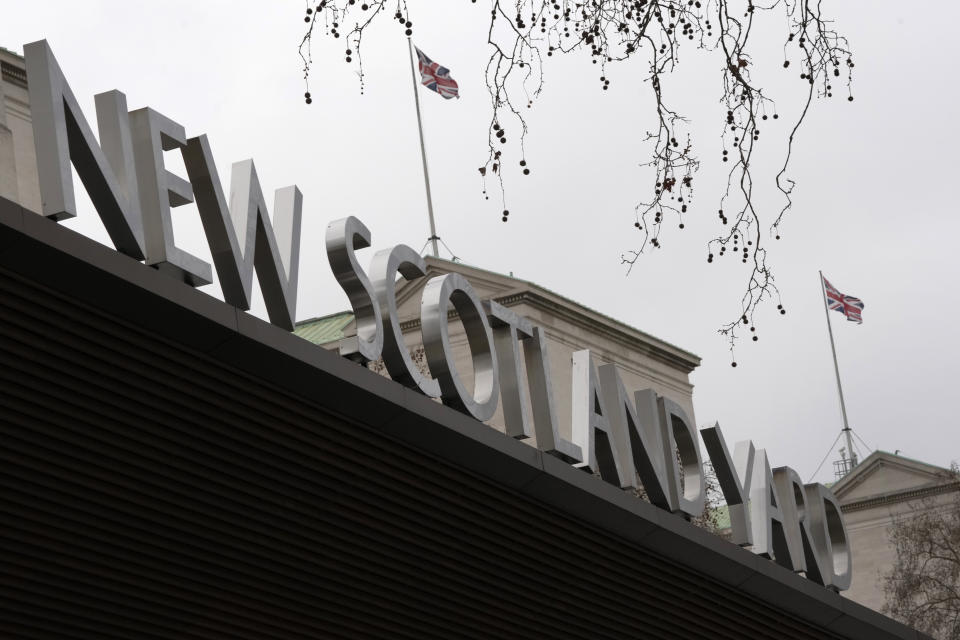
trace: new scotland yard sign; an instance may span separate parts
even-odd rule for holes
[[[654,506],[684,518],[698,517],[705,509],[701,437],[730,511],[733,541],[834,591],[849,589],[852,569],[847,532],[838,501],[823,484],[805,484],[790,467],[771,468],[766,452],[749,441],[738,443],[731,455],[718,425],[697,431],[681,406],[649,389],[628,393],[614,364],[597,365],[589,351],[573,353],[572,426],[570,440],[563,436],[556,417],[544,329],[491,300],[479,300],[468,280],[455,272],[429,279],[421,295],[421,328],[430,376],[420,373],[405,348],[397,314],[395,291],[397,274],[408,280],[426,277],[426,262],[411,248],[402,244],[377,251],[364,271],[355,252],[371,245],[371,233],[357,218],[349,217],[328,224],[326,247],[331,269],[349,299],[356,318],[357,335],[341,343],[340,354],[361,364],[382,358],[391,379],[485,423],[502,403],[507,435],[536,442],[537,448],[622,488],[642,485]],[[99,141],[94,135],[46,40],[24,47],[42,202],[42,215],[57,221],[77,216],[71,171],[76,171],[117,250],[193,287],[212,282],[212,265],[175,246],[170,209],[195,201],[226,303],[245,311],[250,307],[253,275],[256,271],[271,323],[289,331],[294,329],[299,263],[302,195],[294,185],[275,192],[273,216],[269,214],[252,159],[233,164],[228,203],[206,135],[187,138],[183,126],[150,108],[128,111],[124,94],[115,90],[95,96]],[[455,307],[470,347],[474,373],[474,389],[467,389],[453,364],[448,307]],[[163,151],[180,149],[188,177],[183,179],[164,168]]]

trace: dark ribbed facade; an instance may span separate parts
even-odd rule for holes
[[[75,638],[79,639],[538,638],[885,639],[923,636],[614,489],[542,453],[277,328],[270,326],[7,201],[0,203],[0,638]]]

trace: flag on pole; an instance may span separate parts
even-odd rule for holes
[[[438,93],[446,99],[458,97],[458,83],[450,77],[450,70],[433,61],[418,48],[415,47],[418,58],[418,65],[421,76],[421,83],[429,89]]]
[[[840,293],[840,292],[823,277],[823,282],[829,309],[837,311],[844,314],[848,320],[861,324],[862,320],[861,314],[864,304],[860,299]]]

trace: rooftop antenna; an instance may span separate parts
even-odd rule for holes
[[[840,447],[839,451],[840,455],[840,460],[834,461],[834,472],[835,480],[839,481],[844,477],[852,470],[856,463],[856,455],[854,452],[850,452],[850,457],[847,456],[847,451],[844,447]]]
[[[859,461],[856,448],[851,451],[845,447],[841,447],[839,451],[841,459],[834,462],[835,474],[835,479],[839,480],[849,473]],[[835,439],[828,449],[825,455],[816,469],[810,477],[808,482],[812,482],[819,472],[835,447],[842,437],[846,435],[846,431],[842,430],[837,435]],[[868,453],[874,449],[867,443],[854,431],[850,428],[850,432],[860,442]],[[851,445],[855,446],[855,441],[851,441]]]

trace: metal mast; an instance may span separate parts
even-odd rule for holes
[[[429,240],[432,245],[433,257],[439,257],[438,242],[438,237],[436,231],[427,161],[426,157],[418,90],[418,85],[414,60],[412,39],[408,38],[408,46],[411,66],[411,70],[417,117],[423,169],[430,227],[430,236]]]
[[[827,300],[824,279],[821,271],[819,271],[821,292],[823,297],[825,311],[827,322],[834,367],[839,398],[843,421],[843,432],[845,436],[847,452],[851,463],[851,470],[857,463],[857,458],[853,448],[852,436],[848,421],[840,377],[831,322]]]

